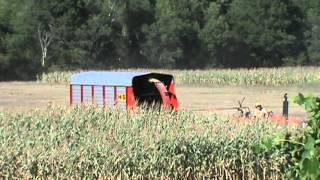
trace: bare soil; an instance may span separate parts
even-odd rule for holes
[[[305,110],[292,102],[292,98],[300,92],[306,94],[312,93],[320,96],[319,87],[240,87],[236,86],[212,87],[180,86],[176,87],[177,93],[182,109],[197,111],[205,113],[208,112],[214,112],[223,115],[231,115],[237,111],[229,109],[227,108],[237,107],[237,101],[245,97],[244,106],[248,106],[253,112],[255,103],[258,102],[262,103],[268,110],[278,114],[282,114],[282,102],[284,93],[288,93],[290,104],[289,112],[291,116],[306,117]],[[0,111],[21,111],[45,107],[50,104],[67,106],[69,102],[69,86],[65,85],[52,85],[33,82],[2,82],[0,85]]]
[[[302,117],[306,116],[304,109],[293,102],[293,98],[299,93],[308,94],[320,95],[319,87],[241,87],[237,86],[213,87],[184,87],[177,87],[177,92],[182,108],[191,109],[191,110],[209,112],[215,112],[219,114],[228,115],[234,114],[237,110],[227,109],[229,108],[238,106],[238,101],[245,98],[243,106],[248,106],[252,112],[255,110],[254,107],[257,102],[261,103],[268,111],[272,111],[276,114],[282,114],[283,98],[284,94],[287,93],[289,97],[289,115],[293,116]]]
[[[50,104],[63,105],[67,105],[69,92],[68,86],[64,85],[51,85],[43,84],[35,82],[2,82],[0,85],[0,111],[17,111],[28,110],[36,108],[41,108],[45,107]]]

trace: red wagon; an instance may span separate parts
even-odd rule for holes
[[[109,108],[116,107],[126,110],[134,108],[142,104],[161,104],[168,109],[178,111],[179,105],[175,90],[175,85],[173,76],[168,74],[152,73],[143,73],[121,72],[102,72],[92,71],[90,72],[85,72],[76,74],[71,77],[70,90],[70,104],[83,104],[87,105],[92,104]]]

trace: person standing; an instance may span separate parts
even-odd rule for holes
[[[268,118],[269,114],[268,116],[268,111],[263,107],[261,103],[256,103],[255,106],[256,110],[254,112],[254,117],[257,118],[261,119],[264,118]]]

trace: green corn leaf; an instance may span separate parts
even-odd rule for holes
[[[305,102],[305,98],[303,94],[299,93],[299,95],[294,98],[294,103],[297,103],[299,105],[303,105]]]

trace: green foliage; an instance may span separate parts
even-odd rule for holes
[[[286,152],[289,156],[288,161],[287,176],[288,178],[303,179],[308,179],[315,180],[320,178],[320,120],[320,98],[312,96],[305,97],[301,94],[295,98],[295,102],[302,106],[304,106],[310,117],[309,118],[307,127],[304,128],[302,132],[295,134],[288,134],[274,140],[274,145],[282,151]]]
[[[238,52],[232,52],[231,47],[233,43],[233,40],[230,23],[229,25],[228,20],[226,13],[232,1],[218,1],[210,3],[205,13],[205,26],[201,29],[200,34],[201,42],[205,48],[205,52],[210,59],[208,63],[211,67],[223,66],[228,67],[234,67],[236,66],[241,67],[245,66],[238,61],[240,60],[233,61],[237,64],[232,64],[230,57]]]
[[[274,0],[267,1],[259,0],[175,0],[101,0],[93,1],[83,0],[63,1],[53,0],[49,1],[33,0],[26,0],[22,2],[16,0],[8,1],[0,0],[0,69],[1,75],[0,80],[17,79],[31,79],[44,72],[59,70],[130,68],[177,68],[181,69],[212,68],[224,67],[228,68],[297,65],[319,65],[319,2],[315,0],[286,0],[282,1]],[[53,34],[53,39],[47,50],[45,67],[41,67],[42,50],[40,46],[37,30],[39,26]]]
[[[245,47],[249,49],[249,58],[255,60],[249,63],[257,65],[261,63],[266,66],[278,66],[283,64],[286,59],[294,58],[297,59],[297,55],[305,48],[303,43],[305,27],[306,26],[303,21],[305,17],[303,15],[300,8],[290,0],[281,1],[273,0],[269,1],[261,0],[234,0],[230,9],[231,21],[234,30],[241,39]]]
[[[155,11],[155,22],[146,28],[147,41],[144,49],[146,57],[150,60],[153,65],[163,67],[172,68],[178,68],[199,67],[203,66],[203,62],[199,59],[201,51],[200,46],[200,41],[198,35],[199,30],[201,27],[203,19],[203,10],[206,2],[199,0],[191,0],[193,1],[183,0],[174,1],[168,0],[163,1],[157,1]]]
[[[38,57],[36,53],[36,46],[27,46],[37,41],[35,34],[35,30],[36,28],[34,20],[31,15],[29,11],[33,4],[32,2],[27,3],[15,2],[0,1],[0,67],[0,74],[1,72],[0,80],[6,80],[6,76],[11,76],[16,78],[20,76],[22,79],[27,80],[30,74],[31,75],[35,76],[38,68],[35,62],[34,58]]]
[[[283,167],[286,163],[286,159],[278,150],[271,153],[263,153],[257,148],[264,138],[272,138],[276,132],[285,131],[266,122],[260,122],[253,124],[238,124],[219,118],[215,114],[204,117],[190,112],[181,112],[172,114],[162,111],[151,111],[123,112],[115,110],[107,110],[91,107],[77,107],[71,108],[51,107],[47,109],[21,113],[0,113],[0,177],[6,179],[46,178],[89,179],[121,178],[132,179],[183,179],[188,178],[229,179],[279,179],[283,171]]]
[[[320,47],[320,2],[316,0],[310,0],[308,4],[307,12],[308,16],[308,21],[311,28],[310,33],[311,38],[308,41],[309,44],[308,51],[310,58],[310,62],[315,65],[319,65],[320,63],[320,55],[319,51]]]

